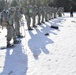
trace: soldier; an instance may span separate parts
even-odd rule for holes
[[[45,6],[43,6],[42,9],[42,23],[44,23],[45,17],[45,11],[46,13],[45,8]]]
[[[33,8],[33,13],[32,17],[33,21],[33,27],[37,27],[36,24],[36,16],[38,12],[37,6],[35,4]]]
[[[38,25],[41,25],[41,17],[42,11],[42,7],[40,7],[42,6],[38,7]]]
[[[7,12],[6,13],[5,11],[6,15],[5,17],[4,14],[1,14],[4,16],[0,17],[2,18],[2,25],[5,25],[7,29],[7,48],[12,46],[10,43],[10,42],[13,37],[13,44],[16,44],[20,42],[17,40],[16,41],[16,36],[15,31],[13,25],[13,15],[12,14],[14,13],[10,12],[8,15]]]
[[[49,22],[50,18],[50,14],[51,10],[50,12],[50,8],[51,7],[47,6],[47,19]]]
[[[52,18],[52,7],[50,7],[50,11],[49,20],[53,19]]]
[[[48,21],[47,16],[47,10],[48,12],[47,7],[46,5],[45,14],[45,21]]]
[[[62,15],[63,17],[64,13],[64,7],[61,7]]]
[[[19,10],[19,7],[16,7],[16,9],[14,13],[14,19],[15,27],[16,35],[18,38],[22,38],[23,37],[20,33],[20,22],[19,22],[22,16],[22,15]]]
[[[70,10],[70,17],[73,17],[73,7],[71,5]]]
[[[59,17],[62,17],[62,12],[61,7],[59,7],[57,13]]]
[[[52,7],[52,19],[54,19],[55,15],[54,16],[55,9],[54,8],[56,7]]]
[[[25,12],[24,10],[25,17],[27,21],[27,24],[28,30],[33,30],[31,26],[31,22],[32,12],[32,5],[27,6],[25,8]]]
[[[57,9],[58,8],[54,7],[54,18],[58,17],[57,16]]]

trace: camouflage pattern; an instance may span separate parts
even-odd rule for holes
[[[50,11],[49,20],[53,19],[52,18],[52,13],[53,15],[52,8],[53,7],[50,7]]]
[[[51,14],[53,20],[54,18],[54,7],[52,7],[52,16]]]
[[[50,8],[51,7],[47,6],[47,21],[49,21],[50,17]]]
[[[41,24],[41,20],[42,10],[42,6],[39,6],[38,9],[38,24],[40,25]]]
[[[45,12],[46,7],[44,5],[42,8],[42,23],[46,22],[45,21],[45,16],[46,12],[45,14],[46,10]]]
[[[13,38],[13,41],[15,41],[16,40],[16,34],[15,34],[15,31],[13,26],[13,15],[12,15],[12,12],[11,12],[9,14],[7,12],[5,16],[3,12],[2,15],[4,15],[4,16],[2,16],[2,23],[3,25],[6,25],[6,28],[7,28],[7,45],[10,44],[11,39]],[[8,16],[6,17],[6,16]],[[7,18],[7,19],[6,18]],[[5,19],[6,19],[6,20]]]
[[[32,19],[33,19],[32,26],[35,27],[36,27],[36,18],[38,11],[37,6],[35,4],[33,7],[33,11],[32,14],[33,12]]]
[[[13,19],[11,15],[8,20],[7,29],[7,43],[8,45],[13,37],[13,41],[17,40],[16,39],[16,34],[15,30],[13,26]]]
[[[62,9],[63,8],[59,7],[57,12],[58,16],[58,17],[62,17]]]
[[[31,18],[33,14],[32,11],[33,13],[33,9],[32,5],[27,5],[29,6],[26,6],[24,10],[26,10],[24,12],[26,20],[27,20],[27,24],[28,30],[32,30],[31,25]]]
[[[57,16],[57,9],[58,8],[54,7],[54,18],[58,17]]]
[[[22,17],[20,11],[19,13],[19,9],[20,8],[16,7],[16,11],[14,11],[14,20],[15,26],[16,36],[20,36],[20,23],[19,22],[21,18]]]
[[[48,21],[47,16],[48,10],[46,5],[45,14],[45,21]]]

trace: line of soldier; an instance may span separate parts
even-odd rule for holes
[[[1,25],[4,26],[4,24],[7,28],[7,47],[11,47],[11,43],[10,42],[13,37],[13,44],[16,44],[20,42],[21,41],[18,41],[16,37],[20,38],[23,37],[20,33],[20,23],[19,22],[22,16],[23,13],[25,16],[26,21],[27,19],[27,24],[28,30],[33,30],[33,27],[37,27],[38,26],[36,25],[41,25],[41,23],[45,23],[45,21],[48,21],[52,19],[57,17],[57,16],[61,17],[63,12],[64,12],[64,8],[62,7],[56,8],[56,7],[42,6],[37,7],[36,5],[31,6],[33,5],[29,5],[24,8],[22,8],[15,6],[17,7],[12,7],[7,10],[5,10],[1,12]],[[36,17],[38,16],[37,20],[37,24],[36,23]],[[32,19],[32,27],[31,24],[31,17]]]
[[[37,25],[41,25],[41,23],[45,23],[45,21],[48,21],[54,18],[56,18],[56,17],[62,17],[63,14],[64,13],[64,8],[62,7],[57,8],[57,7],[49,7],[49,6],[39,6],[38,8],[36,5],[29,5],[25,7],[23,11],[23,14],[25,14],[25,17],[27,21],[27,27],[28,27],[28,30],[33,30],[33,27],[37,27]],[[38,16],[38,19],[37,19],[37,24],[36,24],[36,16]],[[32,22],[32,27],[31,27],[31,20],[33,20],[33,22]],[[32,18],[32,19],[31,18]]]

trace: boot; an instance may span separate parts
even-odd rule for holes
[[[14,44],[17,44],[21,42],[17,40],[16,40],[15,39]]]
[[[7,44],[7,48],[12,48],[10,47],[15,46],[9,43]]]
[[[23,36],[21,35],[16,36],[19,38],[23,38]]]
[[[41,25],[41,23],[38,23],[38,25]]]
[[[45,22],[43,21],[41,22],[45,24]]]
[[[29,30],[33,30],[30,26],[28,29]]]
[[[38,27],[35,25],[33,25],[33,27]]]

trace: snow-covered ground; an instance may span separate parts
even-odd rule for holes
[[[33,31],[29,31],[27,30],[26,21],[25,24],[25,29],[22,27],[23,28],[21,32],[24,33],[26,33],[22,35],[25,35],[25,38],[21,39],[21,43],[14,46],[16,47],[13,48],[0,50],[0,75],[76,75],[76,13],[74,13],[74,17],[69,17],[69,13],[65,13],[65,16],[51,20],[48,22],[39,26],[39,24]],[[5,37],[6,33],[6,29],[1,30],[1,27],[0,30],[0,47],[6,45],[6,39]],[[59,29],[58,30],[50,28],[51,25],[58,25]],[[49,33],[49,35],[47,36],[44,35],[47,33]]]

